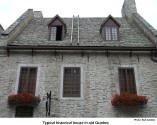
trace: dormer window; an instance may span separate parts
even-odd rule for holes
[[[105,29],[105,40],[118,40],[118,31],[117,27],[112,26],[114,27],[108,26],[106,26]]]
[[[118,41],[119,39],[119,30],[120,24],[110,15],[102,24],[100,30],[100,32],[102,36],[105,41]]]
[[[62,40],[62,31],[63,33],[62,28],[63,30],[62,26],[52,26],[51,29],[50,40],[58,41]]]
[[[48,24],[49,30],[49,40],[54,41],[62,41],[64,38],[66,31],[66,26],[62,19],[57,15],[51,20],[52,21]]]

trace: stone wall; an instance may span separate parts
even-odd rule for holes
[[[123,6],[121,12],[122,12],[122,16],[125,17],[127,17],[128,21],[132,21],[132,15],[133,13],[137,13],[136,4],[135,0],[124,0]]]
[[[15,113],[15,109],[7,105],[7,99],[8,95],[16,93],[16,86],[18,78],[18,70],[20,65],[24,64],[35,65],[39,66],[39,82],[36,95],[40,95],[41,99],[41,103],[34,109],[34,117],[45,117],[45,102],[46,92],[52,91],[51,117],[115,117],[157,117],[157,78],[157,64],[151,61],[149,54],[132,54],[134,55],[116,53],[117,54],[111,54],[107,57],[105,53],[63,53],[39,53],[35,52],[34,56],[32,57],[31,53],[19,53],[13,53],[8,57],[0,57],[0,94],[0,117],[14,117]],[[137,86],[138,94],[148,96],[149,100],[148,104],[144,106],[132,107],[124,107],[116,108],[111,105],[111,100],[113,97],[113,95],[119,92],[118,73],[118,66],[130,66],[134,67]],[[61,98],[61,68],[65,65],[75,65],[80,65],[83,72],[82,76],[83,82],[81,83],[83,88],[82,91],[83,97],[79,99],[65,99]]]

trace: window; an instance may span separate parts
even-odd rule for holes
[[[118,36],[117,27],[106,26],[105,29],[105,40],[118,40]]]
[[[80,67],[64,67],[64,72],[63,76],[64,74],[63,78],[64,76],[63,81],[63,97],[80,97],[80,87],[81,89],[80,80],[81,79],[80,72]]]
[[[111,37],[112,35],[112,40],[118,40],[117,33],[117,28],[116,27],[112,27],[112,33]]]
[[[20,107],[16,107],[15,117],[33,117],[33,107],[25,106],[18,106]]]
[[[56,41],[62,40],[62,26],[53,26],[51,27],[50,40],[55,40],[53,41],[57,40]]]
[[[120,35],[119,31],[120,25],[118,21],[110,15],[103,21],[103,22],[100,27],[100,31],[102,38],[106,41],[118,41],[120,39]]]
[[[48,35],[48,39],[54,41],[62,41],[64,38],[67,30],[66,29],[66,24],[65,24],[63,19],[58,15],[55,16],[55,17],[51,19],[51,20],[48,24],[49,34]]]
[[[119,78],[120,92],[126,92],[133,93],[133,94],[137,93],[136,88],[135,77],[134,73],[134,69],[132,68],[119,68]]]
[[[35,95],[36,82],[37,76],[37,67],[21,67],[20,73],[19,84],[18,93],[20,93],[24,91],[27,92],[31,93]]]

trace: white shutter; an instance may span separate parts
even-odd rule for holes
[[[50,35],[51,40],[56,40],[56,35],[57,27],[51,27],[51,35],[50,33],[51,37]]]

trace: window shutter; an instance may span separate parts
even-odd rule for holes
[[[135,78],[134,74],[134,70],[131,68],[127,70],[128,78],[128,82],[129,88],[128,88],[130,93],[135,93],[133,94],[137,93],[136,90]]]
[[[18,93],[21,93],[25,91],[26,92],[27,92],[31,93],[35,95],[36,82],[37,74],[37,68],[35,67],[22,67],[20,72],[19,85]]]
[[[36,82],[37,74],[37,68],[30,68],[29,75],[28,88],[28,92],[34,94],[35,95]]]
[[[64,72],[63,87],[63,97],[80,97],[80,68],[78,67],[66,67],[64,68]]]
[[[18,93],[20,93],[24,91],[27,91],[27,86],[28,82],[27,84],[28,80],[28,68],[22,67],[20,72],[19,85]]]
[[[51,27],[51,32],[50,36],[51,40],[56,40],[57,27]]]
[[[57,26],[57,27],[56,40],[62,40],[62,26]]]
[[[134,73],[134,69],[132,68],[119,68],[119,80],[120,92],[124,92],[135,93],[133,94],[137,93],[136,88],[135,78]]]
[[[126,79],[125,70],[121,69],[119,69],[119,80],[120,88],[120,92],[125,92],[127,90],[126,87]]]

